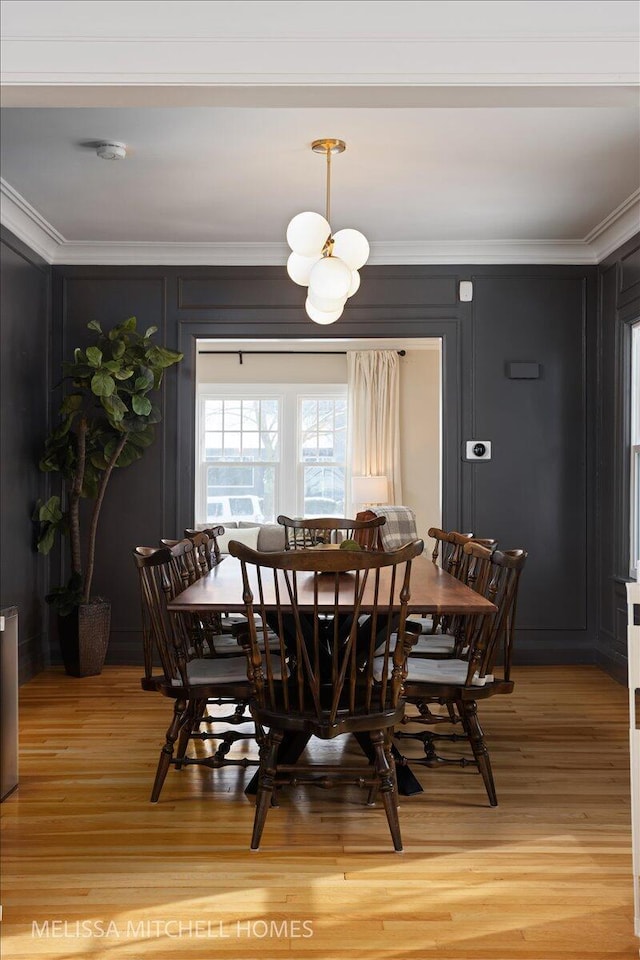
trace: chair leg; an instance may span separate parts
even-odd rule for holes
[[[283,733],[272,728],[260,748],[260,757],[259,780],[252,838],[250,850],[258,850],[268,811],[272,801],[277,764],[278,751],[283,738]]]
[[[194,730],[206,707],[206,701],[194,701],[187,707],[187,716],[180,730],[176,750],[176,769],[181,769],[183,764],[180,762],[184,760],[189,740]]]
[[[161,751],[153,787],[150,800],[154,803],[157,802],[167,773],[172,760],[175,741],[186,719],[185,714],[187,703],[186,699],[181,699],[175,701],[173,717],[170,725],[167,731],[165,744]]]
[[[398,800],[397,787],[391,754],[390,732],[376,731],[370,734],[372,744],[375,751],[375,763],[380,785],[380,791],[392,838],[394,849],[398,852],[403,850],[398,813]]]
[[[490,805],[494,807],[498,805],[489,752],[484,741],[484,735],[477,716],[477,705],[475,701],[461,701],[456,704],[460,716],[478,767],[483,779]]]

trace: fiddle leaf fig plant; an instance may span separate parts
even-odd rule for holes
[[[162,419],[160,409],[153,399],[161,385],[165,369],[179,362],[183,356],[153,342],[157,327],[152,326],[139,334],[135,316],[107,331],[96,321],[91,321],[87,328],[95,334],[95,343],[84,349],[76,348],[72,360],[63,362],[63,377],[69,388],[60,406],[58,422],[46,441],[44,452],[39,464],[41,470],[59,472],[65,482],[65,500],[53,495],[45,504],[38,501],[33,518],[39,525],[37,548],[43,554],[50,553],[58,533],[69,538],[72,575],[67,584],[54,590],[47,598],[63,616],[90,599],[94,568],[98,522],[106,490],[114,469],[128,466],[141,457],[154,438],[154,425]],[[94,501],[87,530],[83,531],[80,504],[83,499]]]

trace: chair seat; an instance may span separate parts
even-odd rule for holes
[[[236,637],[230,634],[222,634],[214,635],[208,639],[208,643],[214,647],[215,655],[222,656],[227,656],[232,655],[239,656],[241,652],[240,646]]]
[[[221,621],[222,627],[225,631],[232,631],[233,638],[237,637],[238,631],[242,626],[247,624],[247,620],[245,616],[241,614],[231,613],[223,617]],[[278,651],[280,648],[279,639],[276,633],[271,629],[267,627],[267,637],[270,651]],[[258,636],[258,644],[260,649],[264,650],[263,636],[264,636],[262,621],[259,615],[255,615],[254,618],[256,620]],[[219,644],[215,641],[216,649]],[[236,645],[239,645],[236,639]]]
[[[214,656],[239,656],[242,651],[241,645],[238,638],[234,635],[229,634],[213,635],[208,642],[213,645],[214,651]],[[268,631],[267,638],[269,649],[274,652],[279,652],[280,646],[277,635],[271,631]],[[264,645],[261,634],[258,643],[260,651],[264,651]]]
[[[460,659],[438,660],[419,659],[413,660],[409,658],[407,682],[465,685],[469,666],[468,661]],[[470,685],[481,687],[493,680],[492,674],[481,678],[476,672]]]
[[[187,663],[187,675],[189,683],[195,686],[199,685],[233,683],[243,682],[247,680],[247,661],[245,656],[222,659],[200,658],[192,660]],[[282,676],[280,658],[272,657],[274,676],[279,680]],[[172,681],[172,686],[181,687],[182,681],[175,677]]]
[[[415,655],[446,654],[453,654],[456,638],[450,634],[436,634],[427,636],[421,636],[411,649],[411,656]]]
[[[433,616],[429,615],[425,617],[421,617],[413,614],[407,618],[409,622],[416,623],[420,625],[422,633],[429,634],[433,633]]]
[[[410,657],[408,661],[408,673],[406,683],[428,683],[436,685],[448,685],[465,686],[469,665],[467,661],[458,659],[440,660],[431,660],[423,658],[416,658],[415,660]],[[381,682],[384,666],[384,658],[376,657],[374,663],[374,676],[377,682]],[[472,686],[482,687],[493,680],[493,676],[479,677],[476,673],[472,681]],[[388,665],[390,677],[392,665],[390,660]]]

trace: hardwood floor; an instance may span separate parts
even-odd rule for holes
[[[481,703],[480,710],[494,765],[499,807],[489,808],[481,778],[472,768],[416,769],[425,793],[402,799],[400,813],[405,853],[394,854],[382,806],[366,808],[364,792],[293,791],[269,814],[260,853],[248,852],[254,806],[242,794],[253,768],[170,770],[158,805],[147,801],[171,708],[167,699],[138,689],[139,669],[107,667],[100,678],[73,679],[52,668],[21,688],[20,790],[2,804],[3,888],[2,956],[4,960],[85,957],[100,960],[164,960],[168,958],[287,958],[431,960],[630,960],[637,957],[639,942],[633,934],[628,754],[627,691],[594,667],[517,669],[515,694]]]

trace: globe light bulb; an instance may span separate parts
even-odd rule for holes
[[[303,286],[308,286],[312,268],[318,261],[319,255],[308,257],[304,257],[292,251],[287,262],[287,271],[290,278],[297,284]]]
[[[365,264],[369,256],[370,252],[369,243],[363,234],[355,229],[348,228],[339,231],[333,236],[334,244],[332,255],[341,259],[349,266],[351,270],[357,270]]]
[[[347,294],[347,298],[351,297],[356,293],[360,286],[360,273],[356,270],[352,270],[352,281],[351,285]]]
[[[309,290],[308,299],[309,303],[317,310],[322,312],[331,313],[340,310],[344,308],[346,298],[334,299],[320,297],[311,289]]]
[[[309,285],[310,291],[319,297],[331,300],[341,300],[345,298],[352,282],[352,271],[339,257],[330,256],[321,258],[314,266],[311,271]]]
[[[289,223],[286,236],[288,244],[294,252],[302,257],[320,256],[327,240],[331,233],[331,229],[327,220],[318,213],[307,211],[295,216]]]
[[[308,297],[305,304],[305,309],[309,317],[315,322],[322,325],[327,325],[332,323],[339,319],[343,311],[343,306],[341,306],[339,310],[335,310],[331,312],[326,312],[318,310],[311,304]]]

